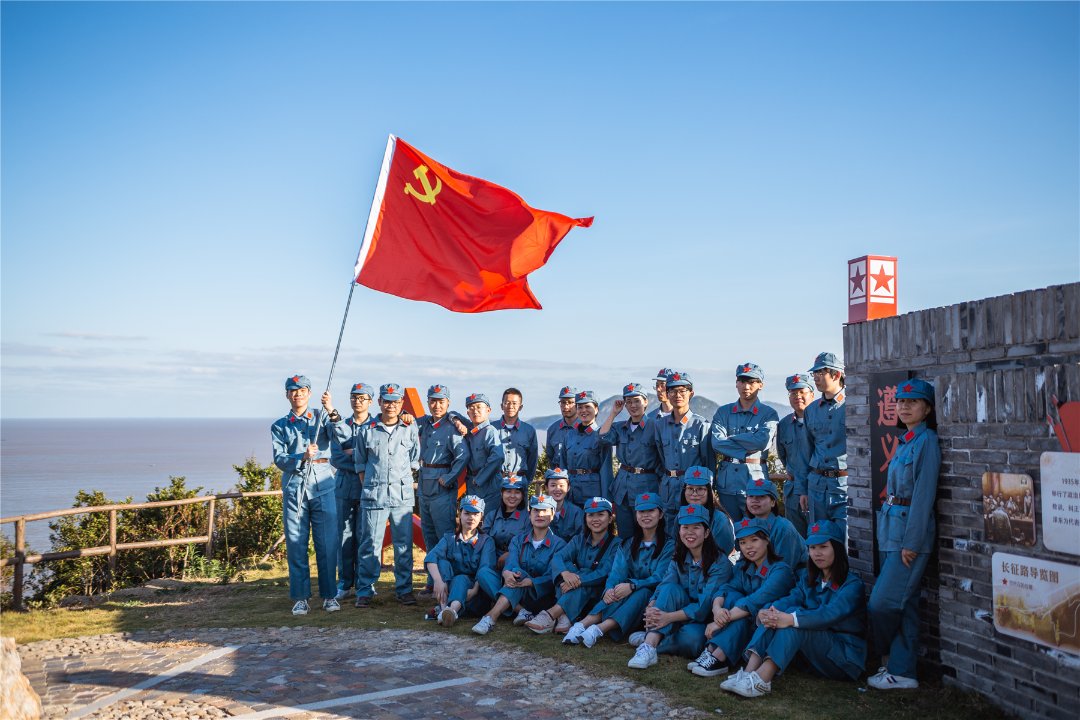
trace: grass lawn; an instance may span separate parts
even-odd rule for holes
[[[308,626],[370,629],[393,628],[453,633],[476,643],[503,644],[576,664],[599,676],[621,675],[665,693],[678,705],[687,704],[725,717],[764,720],[797,717],[801,720],[830,719],[977,718],[989,720],[1008,717],[982,697],[944,687],[934,679],[924,679],[921,690],[884,692],[867,689],[864,683],[831,682],[794,670],[776,680],[771,696],[749,701],[718,690],[719,679],[696,678],[685,670],[686,659],[662,656],[658,665],[645,671],[627,669],[626,663],[633,653],[627,644],[615,645],[604,639],[593,648],[563,646],[555,635],[539,636],[503,621],[484,639],[469,632],[473,621],[465,618],[448,631],[423,618],[426,606],[402,607],[394,600],[392,573],[384,573],[379,585],[380,593],[369,610],[357,610],[348,600],[340,613],[326,614],[313,601],[311,614],[299,618],[291,616],[285,567],[245,574],[245,582],[225,585],[191,581],[168,589],[136,589],[93,603],[90,607],[37,610],[26,613],[5,612],[0,618],[0,632],[22,644],[45,639],[171,628]],[[423,577],[416,575],[417,587],[422,587]]]

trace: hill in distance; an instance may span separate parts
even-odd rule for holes
[[[691,410],[711,421],[720,404],[702,395],[695,395],[691,400]],[[525,420],[537,429],[546,431],[548,427],[559,419],[559,414],[548,415],[529,418]],[[616,400],[622,397],[618,395],[612,395],[600,403],[597,419],[597,424],[602,425],[610,412]],[[762,403],[770,406],[782,417],[788,414],[792,411],[789,406],[766,401]],[[655,394],[649,393],[649,410],[655,408],[658,403]],[[623,420],[628,417],[624,410],[617,416],[616,421]],[[501,416],[500,411],[495,407],[491,417],[496,418]]]

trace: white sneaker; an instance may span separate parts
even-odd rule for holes
[[[628,663],[626,667],[637,669],[645,669],[657,663],[657,654],[655,649],[649,644],[642,642],[637,648],[635,654]]]
[[[307,600],[297,600],[292,609],[292,614],[296,616],[308,614],[309,610],[309,605]]]
[[[337,599],[332,598],[328,598],[323,600],[322,606],[325,612],[334,612],[339,611],[341,607]]]
[[[564,614],[559,617],[554,626],[554,632],[558,634],[566,634],[572,625],[568,615]]]
[[[920,685],[916,679],[893,675],[886,670],[885,672],[874,676],[868,679],[867,684],[871,687],[881,690],[904,689],[917,689]]]
[[[449,628],[457,621],[458,617],[457,612],[453,610],[450,606],[443,607],[438,615],[438,622],[441,626]]]
[[[761,697],[771,692],[771,682],[764,682],[754,670],[748,673],[744,673],[742,680],[733,687],[731,691],[744,697],[751,698]]]
[[[644,631],[636,631],[629,636],[628,641],[629,645],[636,648],[641,645],[644,641],[646,637],[647,633]]]
[[[571,644],[576,645],[579,643],[581,636],[585,633],[586,629],[584,625],[580,622],[576,622],[568,631],[562,642],[565,644]]]
[[[344,589],[339,589],[336,594],[335,599],[339,601],[339,602],[353,596],[355,592],[353,588],[346,588]]]
[[[512,624],[515,626],[520,626],[534,619],[536,615],[530,611],[524,608],[521,608],[514,619]]]
[[[600,629],[599,625],[593,625],[585,630],[581,637],[582,642],[586,648],[590,648],[594,646],[598,639],[604,635],[603,631]]]
[[[489,616],[485,615],[471,628],[473,632],[480,635],[487,635],[493,627],[494,629],[495,623]]]
[[[704,677],[713,677],[728,673],[729,668],[726,662],[722,662],[712,654],[709,650],[705,650],[697,660],[688,667],[695,676]]]
[[[730,676],[720,684],[721,689],[729,691],[733,691],[733,689],[740,681],[741,683],[743,677],[747,674],[744,669],[740,668],[735,674]]]
[[[551,633],[557,622],[545,611],[541,611],[530,620],[523,625],[537,634],[546,634]]]

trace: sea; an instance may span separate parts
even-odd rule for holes
[[[270,427],[274,419],[244,419],[0,419],[0,517],[8,517],[71,507],[78,490],[102,490],[110,500],[123,500],[130,496],[134,502],[144,501],[156,488],[169,486],[171,476],[185,476],[187,488],[203,488],[202,493],[224,492],[234,488],[238,476],[232,465],[241,465],[251,456],[264,466],[272,461]],[[48,520],[27,523],[26,541],[34,550],[46,550],[50,547]],[[14,540],[14,523],[4,523],[0,532]]]

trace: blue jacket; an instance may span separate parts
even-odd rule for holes
[[[487,567],[492,569],[496,567],[495,544],[487,534],[479,533],[469,541],[462,541],[456,533],[452,532],[443,535],[437,544],[429,551],[424,560],[425,565],[431,563],[436,564],[444,582],[448,582],[453,576],[464,575],[475,580],[480,568]]]
[[[790,566],[782,561],[762,564],[760,568],[748,560],[741,560],[737,565],[730,580],[722,586],[714,596],[724,598],[723,606],[728,609],[742,608],[755,618],[759,610],[770,605],[790,592],[795,583],[795,576]]]
[[[357,472],[364,474],[362,485],[361,500],[368,508],[387,508],[413,505],[414,499],[412,471],[419,467],[420,457],[419,437],[416,422],[406,426],[400,422],[393,426],[385,426],[377,415],[363,425],[356,437],[356,444],[354,448],[354,465]]]
[[[795,413],[791,413],[780,420],[777,429],[776,442],[777,454],[792,479],[784,485],[785,502],[790,502],[789,497],[808,494],[807,479],[811,449],[804,421],[796,421]]]
[[[742,409],[738,401],[718,407],[713,417],[710,436],[712,452],[741,462],[736,463],[720,461],[717,467],[715,482],[717,491],[730,495],[744,494],[748,481],[764,477],[765,452],[773,441],[779,420],[777,412],[769,406],[756,400],[749,409]],[[745,460],[757,460],[757,463],[746,463]]]
[[[601,588],[609,573],[619,547],[619,539],[612,535],[608,546],[602,557],[598,557],[609,535],[598,546],[591,543],[591,533],[582,532],[570,539],[555,556],[551,566],[552,579],[556,585],[561,582],[560,576],[565,570],[579,575],[583,588]]]
[[[770,541],[777,555],[795,571],[805,566],[809,554],[804,539],[792,523],[784,517],[771,512],[766,521],[769,527]]]
[[[811,582],[804,568],[799,574],[795,585],[788,595],[773,604],[778,610],[795,614],[799,630],[819,630],[832,632],[836,641],[829,647],[828,658],[838,665],[849,669],[851,675],[857,675],[865,665],[867,646],[865,638],[866,630],[866,608],[865,587],[855,573],[849,572],[843,585],[823,584],[818,581]]]
[[[503,448],[498,431],[486,421],[479,425],[471,428],[465,436],[466,443],[468,447],[467,475],[472,487],[482,494],[493,494],[498,481],[499,473],[504,461]]]
[[[364,422],[356,423],[351,416],[334,425],[331,441],[331,465],[336,469],[337,487],[337,497],[343,500],[360,500],[361,489],[353,458],[352,450],[355,446],[355,436],[363,425],[370,419],[370,414]]]
[[[550,529],[562,538],[570,538],[582,532],[584,525],[584,513],[583,509],[572,503],[568,497],[564,501],[561,509],[556,512],[555,516]]]
[[[920,553],[932,552],[936,531],[936,523],[934,510],[941,456],[938,435],[923,424],[901,436],[898,447],[888,467],[886,494],[911,500],[910,506],[883,504],[879,513],[877,535],[879,550],[888,552],[906,549]]]
[[[531,527],[529,519],[529,512],[525,509],[519,509],[507,514],[500,507],[497,511],[485,513],[483,531],[494,540],[497,554],[500,555],[508,550],[513,537],[522,533]]]
[[[338,483],[329,461],[331,456],[331,438],[334,434],[333,424],[328,421],[325,410],[309,408],[301,417],[291,412],[271,425],[274,464],[282,471],[282,489],[287,494],[302,490],[308,499],[334,492]],[[323,462],[302,463],[308,444],[316,443],[319,449],[315,459]],[[345,440],[344,431],[338,439]]]
[[[568,424],[560,417],[547,429],[545,445],[549,468],[566,468],[565,446],[567,433],[574,430],[573,424]]]
[[[715,509],[711,511],[711,517],[710,528],[713,538],[723,555],[728,556],[736,547],[733,523],[729,516],[721,509]]]
[[[466,467],[469,457],[468,445],[449,418],[445,416],[437,422],[427,414],[417,420],[420,448],[421,467],[419,473],[419,488],[423,498],[431,499],[444,494],[457,494],[457,481]],[[431,465],[450,465],[448,468],[423,467],[424,464]]]
[[[654,424],[645,420],[637,424],[627,420],[612,424],[608,432],[601,436],[601,441],[606,445],[614,446],[616,458],[620,461],[620,470],[615,476],[607,497],[617,506],[632,506],[638,494],[659,492],[657,472],[660,459],[656,449]],[[641,468],[649,472],[636,474],[630,472],[623,467]]]
[[[612,472],[612,462],[610,446],[602,442],[598,426],[595,421],[586,427],[580,422],[575,425],[573,429],[564,436],[565,440],[564,456],[566,464],[562,467],[568,471],[581,470],[594,471],[583,476],[570,472],[570,487],[591,475],[599,478],[601,495],[606,497],[605,493],[611,482]]]
[[[811,451],[809,466],[821,470],[843,470],[847,468],[846,458],[845,391],[843,390],[832,399],[821,398],[808,405],[804,412],[804,419]]]
[[[504,567],[505,571],[518,572],[532,579],[536,596],[542,597],[554,592],[554,588],[551,573],[551,567],[556,554],[567,544],[549,529],[544,539],[539,546],[534,548],[532,544],[532,530],[530,525],[529,530],[515,537],[511,542],[508,557]]]
[[[653,420],[655,431],[654,445],[660,461],[658,466],[661,474],[667,474],[667,470],[681,473],[692,466],[715,467],[715,460],[710,448],[710,422],[703,417],[689,411],[683,418],[681,422],[677,422],[672,414]]]
[[[672,538],[667,538],[658,553],[654,547],[641,547],[636,557],[631,554],[633,538],[629,537],[623,540],[612,564],[605,586],[605,590],[613,588],[617,585],[626,582],[633,582],[638,589],[654,590],[665,576],[674,553],[675,546]]]
[[[503,447],[504,459],[502,466],[502,472],[508,474],[514,474],[525,478],[527,484],[533,481],[538,460],[538,442],[535,429],[531,425],[520,420],[513,426],[505,425],[504,420],[501,418],[491,424],[498,433],[499,439]]]
[[[690,597],[690,603],[682,608],[691,622],[706,623],[711,616],[711,602],[721,588],[732,576],[733,569],[729,560],[723,556],[718,557],[709,568],[707,572],[703,572],[701,567],[693,562],[692,557],[688,551],[681,566],[674,557],[669,564],[661,584],[674,583],[682,587]]]

